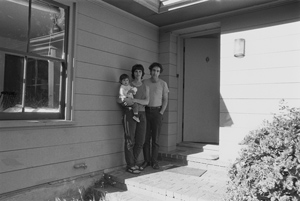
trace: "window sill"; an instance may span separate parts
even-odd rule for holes
[[[15,129],[27,127],[32,127],[30,128],[39,127],[54,127],[52,126],[59,127],[63,127],[68,126],[75,125],[75,122],[70,120],[13,120],[15,121],[10,120],[8,121],[0,121],[0,130],[3,129],[11,129],[15,128]]]

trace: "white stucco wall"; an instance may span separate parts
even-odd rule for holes
[[[296,92],[300,90],[300,62],[299,58],[300,52],[300,31],[299,10],[299,3],[287,6],[284,8],[280,8],[268,9],[264,11],[245,14],[224,20],[221,37],[221,85],[220,92],[221,96],[220,127],[220,146],[221,144],[220,158],[224,160],[233,160],[237,155],[240,148],[239,143],[249,131],[257,128],[261,125],[263,120],[268,120],[272,118],[272,114],[278,112],[279,101],[284,98],[290,106],[295,106],[300,107],[300,95]],[[234,58],[234,39],[241,38],[245,39],[245,58]]]

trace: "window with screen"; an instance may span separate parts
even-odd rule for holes
[[[0,120],[44,119],[65,119],[65,111],[66,75],[68,66],[66,56],[68,53],[68,7],[57,2],[48,0],[1,0],[0,3],[0,101]]]

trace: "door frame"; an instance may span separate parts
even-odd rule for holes
[[[220,34],[221,36],[221,23],[219,22],[214,22],[216,23],[212,23],[195,26],[181,29],[178,29],[171,32],[175,35],[176,35],[177,39],[177,76],[178,80],[177,84],[178,92],[177,117],[177,143],[179,143],[183,142],[183,117],[184,107],[183,109],[184,101],[184,93],[183,89],[184,79],[184,41],[186,38],[190,38],[214,34]],[[181,76],[178,75],[183,75]]]

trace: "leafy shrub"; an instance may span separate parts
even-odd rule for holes
[[[99,189],[92,187],[90,187],[85,190],[81,200],[84,201],[105,201],[106,199],[105,200],[106,194],[107,193]]]
[[[61,197],[55,197],[54,201],[108,201],[106,198],[106,192],[98,188],[93,188],[95,187],[91,186],[87,188],[88,189],[83,188],[78,189],[79,194],[78,194],[71,196],[65,197],[59,198]]]
[[[116,183],[111,177],[110,175],[103,174],[103,177],[92,185],[87,188],[85,188],[83,187],[78,189],[78,195],[77,193],[67,197],[56,197],[55,196],[54,201],[108,201],[108,198],[106,197],[107,191],[106,193],[105,188],[110,186],[114,186]]]
[[[289,108],[283,101],[280,106],[280,110],[279,114],[275,114],[272,121],[264,121],[263,126],[256,130],[250,132],[244,139],[242,143],[244,147],[234,164],[230,167],[229,174],[230,180],[228,184],[226,200],[235,201],[255,201],[259,200],[272,201],[300,201],[300,108]]]

